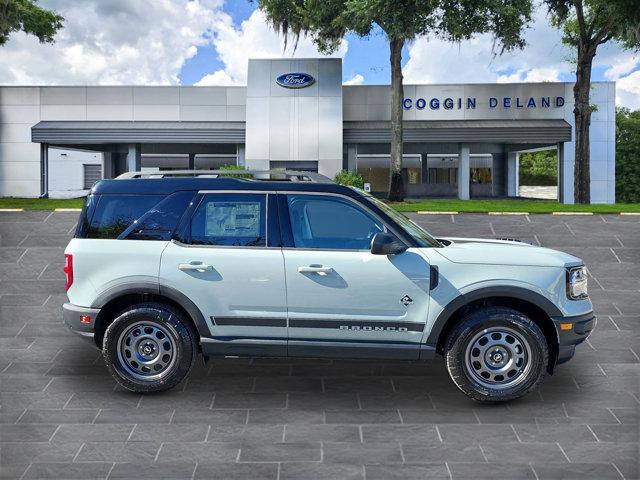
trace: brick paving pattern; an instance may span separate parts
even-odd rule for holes
[[[78,213],[0,212],[0,478],[135,478],[368,479],[475,479],[638,478],[639,474],[640,217],[604,216],[581,217],[456,215],[413,216],[437,236],[515,237],[582,256],[592,275],[590,291],[599,320],[598,327],[571,362],[558,368],[536,393],[509,405],[481,406],[468,400],[451,384],[441,360],[425,363],[267,359],[220,359],[199,365],[185,383],[169,393],[144,396],[121,391],[107,373],[98,351],[68,332],[61,322],[61,305],[65,300],[62,269],[63,249],[71,235]]]

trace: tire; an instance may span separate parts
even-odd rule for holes
[[[163,304],[149,303],[134,305],[122,312],[108,327],[105,333],[102,352],[107,368],[118,383],[127,390],[139,393],[157,392],[170,389],[182,381],[190,371],[194,363],[197,350],[197,336],[182,314],[169,306]]]
[[[536,388],[545,378],[549,357],[549,348],[543,332],[530,318],[518,311],[505,307],[486,307],[471,312],[462,317],[448,336],[445,345],[446,365],[452,380],[460,390],[475,401],[483,403],[496,403],[509,401],[522,397]]]

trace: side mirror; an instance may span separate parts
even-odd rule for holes
[[[399,241],[393,236],[387,233],[382,232],[376,234],[373,238],[371,244],[371,253],[375,255],[392,255],[402,253],[407,249],[405,245]]]

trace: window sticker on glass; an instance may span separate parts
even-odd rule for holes
[[[205,235],[208,237],[260,237],[260,214],[261,206],[260,202],[209,202],[206,206],[206,218]]]

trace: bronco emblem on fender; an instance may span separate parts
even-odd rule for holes
[[[413,301],[412,298],[407,295],[405,295],[400,299],[400,303],[401,303],[406,306],[410,305]]]

